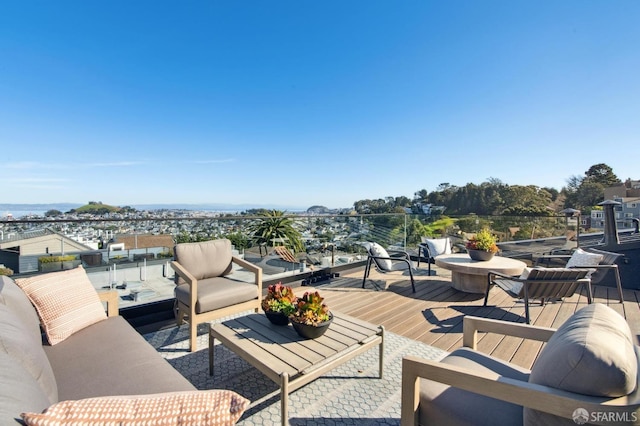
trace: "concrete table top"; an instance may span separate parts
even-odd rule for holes
[[[460,291],[471,293],[485,293],[487,285],[487,277],[489,271],[494,271],[505,274],[517,276],[521,274],[526,266],[526,263],[522,261],[499,256],[494,256],[490,261],[480,261],[472,260],[467,253],[459,254],[440,255],[435,257],[435,264],[440,267],[452,271],[452,287]]]

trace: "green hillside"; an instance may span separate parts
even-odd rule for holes
[[[73,210],[77,213],[83,213],[102,214],[106,213],[117,212],[121,210],[120,207],[108,205],[101,202],[90,201],[88,204],[77,208]]]

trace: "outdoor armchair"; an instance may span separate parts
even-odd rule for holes
[[[582,249],[578,248],[571,254],[566,255],[556,254],[545,255],[541,256],[536,259],[535,266],[542,265],[552,265],[561,264],[568,268],[587,268],[592,269],[590,276],[591,284],[600,284],[611,270],[614,275],[616,282],[620,302],[623,303],[624,299],[619,270],[616,263],[620,257],[624,257],[624,254],[605,251],[593,248],[588,248]]]
[[[433,238],[422,237],[421,242],[418,246],[417,266],[420,267],[421,258],[425,258],[428,265],[428,274],[432,276],[431,264],[435,262],[435,257],[442,254],[452,254],[451,246],[451,242],[448,237],[431,239]],[[435,276],[435,271],[433,273]]]
[[[363,278],[362,287],[364,289],[367,277],[368,279],[372,264],[379,272],[384,274],[398,271],[403,272],[408,271],[410,278],[413,292],[415,293],[415,285],[413,273],[414,266],[408,253],[404,251],[388,251],[378,244],[374,242],[368,242],[363,244],[367,250],[368,255]]]
[[[489,293],[491,286],[496,285],[513,297],[524,299],[526,324],[530,324],[529,303],[530,299],[540,299],[543,306],[546,299],[559,299],[572,296],[580,285],[585,285],[587,292],[588,303],[592,303],[590,280],[586,277],[589,271],[585,269],[551,268],[536,267],[531,269],[527,269],[518,277],[509,276],[495,271],[488,271],[487,284],[483,306],[487,306]]]
[[[232,255],[231,243],[227,238],[202,242],[177,244],[174,251],[175,257],[172,266],[176,274],[176,324],[181,325],[185,320],[189,323],[190,335],[190,351],[197,351],[197,325],[233,314],[250,310],[259,311],[262,297],[262,269],[251,263]],[[233,263],[254,274],[254,282],[246,282],[233,278]]]
[[[403,357],[402,371],[401,425],[513,425],[637,424],[640,420],[640,397],[638,387],[638,347],[625,319],[606,305],[592,304],[576,312],[558,329],[466,316],[463,321],[463,347],[455,350],[438,361],[422,359],[414,356]],[[478,332],[488,332],[543,342],[547,342],[530,370],[520,367],[477,350]]]

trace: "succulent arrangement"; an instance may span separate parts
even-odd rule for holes
[[[266,297],[261,302],[262,309],[266,312],[279,312],[286,316],[291,315],[295,310],[296,297],[293,291],[292,287],[283,285],[280,283],[268,286]]]
[[[487,228],[483,228],[482,230],[477,233],[466,242],[466,248],[470,250],[477,250],[495,253],[499,251],[495,238]]]
[[[319,291],[313,292],[305,292],[301,298],[297,298],[294,312],[289,317],[292,322],[315,326],[329,320],[331,316],[328,306],[323,303],[324,298],[320,296]]]

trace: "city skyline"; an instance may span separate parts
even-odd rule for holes
[[[441,182],[460,186],[496,178],[507,184],[562,188],[572,175],[582,176],[593,164],[606,163],[621,180],[639,178],[636,155],[640,132],[639,26],[640,2],[628,0],[609,2],[555,1],[527,2],[490,1],[482,2],[294,2],[112,2],[97,5],[79,1],[6,3],[0,18],[0,92],[0,136],[4,155],[0,178],[4,185],[0,203],[83,203],[95,199],[114,205],[169,204],[208,204],[351,207],[356,200],[408,196],[422,189],[434,191]]]

